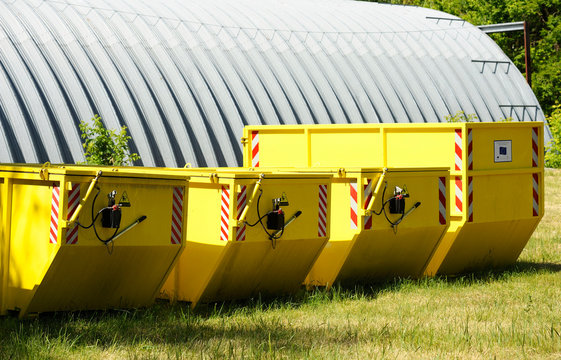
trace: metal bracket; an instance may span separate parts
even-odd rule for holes
[[[466,21],[462,19],[456,18],[435,17],[431,16],[426,16],[426,19],[434,20],[438,20],[436,22],[437,25],[441,20],[444,21],[449,21],[449,25],[452,25],[453,22],[462,22],[462,26],[464,25]]]
[[[235,226],[237,227],[242,226],[244,222],[250,207],[253,202],[255,197],[257,193],[261,187],[262,180],[263,180],[265,175],[263,174],[264,173],[260,174],[259,179],[256,183],[250,198],[248,200],[245,207],[239,217],[239,220],[236,221]]]
[[[366,209],[360,212],[362,216],[370,216],[372,213],[374,205],[374,203],[379,192],[382,184],[385,180],[386,175],[389,169],[385,168],[384,167],[383,171],[378,180],[375,188],[372,194],[370,201],[367,205]]]
[[[87,201],[91,194],[99,179],[102,175],[102,171],[100,170],[99,170],[94,178],[91,182],[86,193],[86,194],[83,199],[81,199],[79,204],[72,216],[70,220],[62,222],[62,226],[60,227],[66,228],[73,227],[78,218],[83,206]]]
[[[497,70],[498,64],[507,64],[507,68],[504,74],[508,74],[512,63],[510,61],[506,61],[486,60],[476,60],[472,59],[471,61],[474,63],[481,63],[482,65],[480,72],[481,73],[485,72],[484,71],[486,63],[487,64],[492,64],[496,65],[494,67],[493,74],[495,74]]]
[[[39,173],[41,180],[49,180],[49,173],[48,169],[51,165],[50,162],[45,162],[42,167]]]
[[[529,111],[528,112],[530,119],[530,121],[536,121],[537,119],[537,114],[538,110],[541,110],[538,105],[499,105],[504,116],[505,115],[506,116],[505,112],[501,109],[506,108],[510,108],[509,118],[513,116],[513,111],[517,116],[519,120],[524,122],[525,116],[525,112],[526,114],[528,108],[534,108],[535,110],[534,114],[534,118],[533,120]],[[522,119],[520,120],[520,118],[516,112],[515,112],[515,108],[522,108]]]

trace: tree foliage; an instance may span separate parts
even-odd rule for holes
[[[133,161],[140,159],[139,154],[129,152],[128,142],[131,138],[127,133],[124,125],[118,133],[114,130],[107,130],[103,124],[99,115],[95,115],[92,119],[91,124],[85,121],[80,122],[81,137],[84,141],[83,145],[85,152],[86,164],[95,165],[123,166],[132,165]]]
[[[478,118],[475,114],[471,113],[466,115],[463,111],[459,111],[454,115],[447,115],[445,116],[445,120],[449,123],[450,123],[473,122],[478,120]]]
[[[546,145],[547,152],[545,156],[545,166],[550,167],[557,168],[561,168],[561,105],[554,105],[552,114],[548,118],[548,122],[553,136],[552,140]]]

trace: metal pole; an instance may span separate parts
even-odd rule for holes
[[[524,20],[524,39],[525,57],[526,77],[528,85],[531,87],[531,59],[530,46],[529,31],[529,27],[528,23]]]

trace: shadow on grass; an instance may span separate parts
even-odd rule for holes
[[[274,313],[278,309],[296,309],[308,305],[313,313],[314,305],[328,304],[334,301],[359,299],[364,300],[374,300],[382,294],[401,291],[406,288],[413,289],[447,286],[468,287],[475,284],[499,282],[527,275],[561,272],[561,263],[548,263],[519,262],[508,267],[455,276],[438,276],[433,278],[411,279],[399,279],[377,284],[369,283],[339,284],[328,290],[319,288],[311,291],[303,291],[291,296],[254,299],[202,305],[193,310],[185,303],[172,304],[158,300],[155,305],[146,309],[99,311],[65,312],[41,314],[38,318],[21,321],[14,317],[0,318],[0,358],[35,357],[39,348],[47,341],[50,347],[60,346],[70,352],[88,348],[95,348],[101,351],[116,347],[133,348],[148,344],[156,345],[187,346],[203,353],[208,351],[222,354],[229,347],[225,343],[233,342],[256,349],[267,348],[259,351],[289,351],[295,356],[306,357],[318,338],[327,343],[333,343],[343,347],[351,346],[359,341],[356,327],[337,331],[301,326],[295,327],[283,319],[282,312]]]

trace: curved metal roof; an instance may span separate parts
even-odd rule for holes
[[[495,121],[511,116],[516,120],[545,120],[535,96],[521,74],[494,42],[477,28],[451,15],[423,8],[339,0],[0,0],[0,162],[74,162],[84,160],[78,123],[99,113],[108,128],[127,126],[132,139],[130,148],[141,155],[140,166],[182,166],[187,162],[200,166],[241,166],[242,154],[239,140],[244,124],[370,123],[375,122],[437,122],[459,111],[476,114],[480,121]]]

